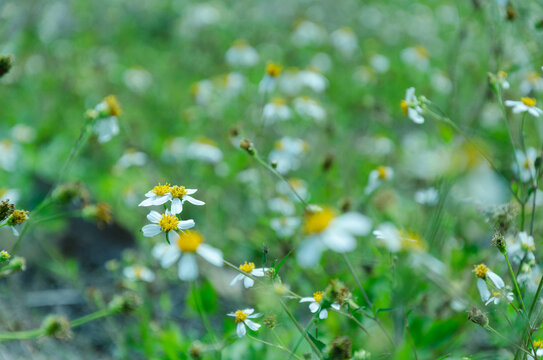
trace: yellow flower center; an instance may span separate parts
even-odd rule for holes
[[[418,45],[414,48],[417,54],[424,58],[428,58],[429,57],[429,53],[427,49],[425,47],[421,45]]]
[[[491,292],[494,297],[500,296],[502,294],[500,292],[492,291]]]
[[[315,302],[320,303],[322,301],[324,293],[323,291],[318,291],[314,293],[313,292],[313,297],[315,301]]]
[[[181,251],[186,252],[195,252],[199,246],[204,240],[202,235],[194,231],[188,230],[179,234],[180,236],[177,242],[177,245]]]
[[[531,168],[532,164],[532,162],[528,159],[525,160],[523,165],[525,169],[527,169]]]
[[[540,79],[541,78],[539,74],[535,72],[530,72],[526,77],[529,82],[533,84],[537,83]]]
[[[278,97],[275,98],[270,101],[274,104],[274,105],[279,106],[285,105],[286,103],[285,99]]]
[[[204,137],[198,137],[196,140],[196,142],[203,144],[211,145],[216,147],[218,145],[214,141],[208,138]]]
[[[104,100],[108,106],[110,114],[110,115],[115,116],[119,116],[123,113],[121,109],[120,104],[117,99],[114,95],[108,95]]]
[[[180,186],[174,185],[176,186],[171,187],[170,192],[173,198],[182,198],[187,192],[184,186]]]
[[[304,225],[304,233],[309,234],[319,233],[326,229],[331,221],[334,217],[334,213],[330,208],[325,208],[320,211],[311,213],[310,212],[306,213]]]
[[[279,76],[282,70],[282,67],[279,65],[271,62],[269,63],[268,63],[266,67],[266,71],[267,75],[268,75],[275,78],[275,77]]]
[[[29,211],[21,210],[14,210],[9,220],[9,224],[12,225],[19,225],[26,221],[28,219],[28,215]]]
[[[507,73],[504,71],[500,71],[497,73],[498,77],[501,77],[499,78],[503,79],[507,78]]]
[[[243,39],[239,39],[235,41],[234,40],[233,46],[238,49],[242,49],[247,47],[248,45],[248,43]]]
[[[383,166],[379,166],[377,169],[378,174],[378,178],[384,180],[388,177],[388,173],[387,168]]]
[[[416,251],[421,251],[425,250],[425,245],[421,239],[419,235],[409,231],[400,231],[400,232],[402,247],[403,248],[407,250]]]
[[[404,115],[408,115],[408,111],[409,107],[407,101],[402,99],[400,104],[401,110]]]
[[[245,261],[244,264],[243,264],[239,266],[240,270],[244,271],[245,272],[250,274],[253,270],[255,268],[255,264],[252,262],[247,263],[247,261]]]
[[[143,269],[143,267],[141,266],[135,266],[134,269],[134,274],[136,278],[140,279],[142,275]]]
[[[543,347],[543,340],[538,339],[538,340],[533,341],[533,345],[534,349],[539,349]]]
[[[163,214],[158,224],[161,226],[161,230],[165,232],[168,232],[173,230],[177,230],[179,219],[175,216],[173,215]]]
[[[534,98],[526,97],[522,97],[521,100],[521,102],[525,105],[529,107],[532,107],[536,105],[536,99]]]
[[[171,187],[169,183],[162,185],[159,183],[158,185],[153,188],[152,192],[156,194],[158,196],[163,196],[170,192]]]
[[[487,271],[488,273],[488,269],[484,264],[480,264],[474,267],[473,273],[475,273],[478,278],[482,278],[483,280],[486,276]]]
[[[241,310],[237,310],[235,313],[235,322],[237,323],[244,322],[246,319],[248,315],[248,314]]]

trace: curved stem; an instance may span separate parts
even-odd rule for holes
[[[291,357],[295,357],[296,359],[303,360],[300,356],[297,355],[292,352],[287,348],[281,345],[271,343],[257,338],[252,336],[249,334],[245,335],[255,341],[256,341],[264,344],[281,350],[290,354]]]

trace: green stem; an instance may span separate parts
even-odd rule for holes
[[[296,359],[303,360],[302,358],[292,352],[287,348],[281,345],[271,343],[257,338],[252,336],[249,334],[245,335],[255,341],[259,342],[268,346],[270,346],[281,350],[290,354],[291,357],[295,357]]]
[[[507,263],[510,274],[511,277],[513,282],[516,294],[519,302],[524,313],[525,315],[526,313],[526,308],[523,301],[521,292],[517,282],[516,277],[509,260],[506,252],[503,253],[503,254]]]
[[[283,309],[287,314],[291,320],[295,325],[300,333],[305,339],[312,348],[319,358],[322,359],[323,357],[322,353],[316,345],[311,339],[306,332],[295,318],[286,305],[280,298],[279,301]]]

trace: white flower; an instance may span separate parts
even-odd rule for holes
[[[279,218],[274,218],[270,220],[270,226],[276,233],[278,237],[283,238],[287,238],[293,236],[296,230],[301,224],[301,219],[297,217],[281,217]]]
[[[508,303],[512,302],[514,298],[514,294],[509,289],[505,288],[504,287],[503,291],[492,291],[492,296],[485,302],[485,306],[493,302],[496,306],[498,304],[502,301],[500,300],[504,300]]]
[[[222,152],[212,140],[205,138],[199,138],[191,143],[184,149],[185,151],[184,156],[191,159],[199,160],[203,162],[214,164],[218,163],[222,160],[223,156]]]
[[[187,201],[192,204],[200,206],[206,203],[189,196],[197,192],[197,189],[188,189],[183,186],[176,186],[178,185],[171,186],[168,184],[163,185],[159,184],[145,194],[147,198],[138,205],[141,206],[146,206],[161,205],[171,200],[171,213],[175,215],[181,213],[183,208],[183,203]]]
[[[94,131],[98,138],[98,143],[103,143],[107,142],[113,138],[113,137],[119,133],[119,126],[118,121],[116,116],[112,116],[100,119],[97,119],[94,124]]]
[[[380,166],[376,169],[371,171],[368,180],[368,184],[365,189],[365,194],[370,194],[376,189],[384,182],[389,180],[393,178],[394,172],[392,168],[383,166]]]
[[[254,309],[248,308],[246,309],[240,310],[226,314],[229,316],[234,317],[237,324],[236,332],[238,337],[240,338],[246,335],[246,326],[250,328],[251,330],[256,331],[262,326],[249,319],[251,319],[260,317],[262,314],[258,313],[254,314]]]
[[[131,166],[141,166],[145,164],[147,160],[147,156],[145,153],[141,152],[132,149],[128,149],[122,156],[118,161],[117,164],[120,168],[127,168]]]
[[[356,248],[357,242],[355,236],[360,236],[367,235],[371,229],[371,222],[369,218],[357,212],[348,212],[336,217],[334,211],[328,208],[318,209],[305,215],[304,230],[307,236],[297,251],[297,260],[301,267],[307,268],[317,265],[320,260],[322,252],[327,249],[340,253],[344,253],[352,251]]]
[[[262,114],[263,119],[264,119],[266,124],[274,124],[277,120],[282,121],[290,119],[292,116],[292,112],[290,108],[286,104],[285,100],[282,98],[274,98],[264,106]]]
[[[270,210],[281,214],[286,216],[290,215],[294,215],[295,211],[295,205],[288,196],[280,196],[272,198],[268,201],[268,206]]]
[[[210,102],[213,94],[214,88],[212,81],[207,79],[194,83],[191,87],[191,92],[197,104],[203,106],[208,105]]]
[[[301,96],[303,97],[298,97],[294,99],[293,103],[296,111],[300,116],[312,118],[314,120],[318,122],[322,122],[326,117],[326,113],[324,109],[320,103],[315,100],[310,98],[306,96]]]
[[[538,72],[530,72],[528,73],[527,73],[524,79],[521,83],[520,86],[520,90],[522,94],[528,94],[534,91],[538,92],[543,90],[543,79]]]
[[[312,297],[305,297],[301,298],[300,303],[309,302],[309,310],[313,313],[317,313],[320,309],[319,316],[320,319],[325,319],[328,317],[328,313],[327,309],[321,307],[321,305],[323,298],[324,293],[321,291],[316,291]],[[336,310],[340,310],[340,305],[336,303],[333,303],[329,306]]]
[[[170,244],[160,243],[155,246],[152,251],[152,255],[159,260],[162,267],[165,268],[172,266],[179,258],[178,269],[178,275],[180,279],[188,281],[196,279],[199,273],[195,255],[197,254],[213,265],[220,267],[223,265],[223,255],[221,251],[209,245],[203,243],[204,239],[202,235],[197,232],[189,230],[182,232],[176,241]]]
[[[512,112],[516,114],[525,112],[529,113],[535,117],[539,117],[539,115],[543,114],[543,110],[535,106],[537,101],[533,98],[523,97],[520,101],[506,100],[505,103],[506,106],[512,107]]]
[[[247,260],[246,262],[238,267],[243,271],[255,277],[261,277],[265,276],[266,272],[269,271],[269,268],[255,268],[255,264],[252,262],[247,263]],[[243,283],[245,288],[251,288],[254,284],[254,280],[249,277],[245,275],[240,273],[231,281],[230,286],[234,285],[239,281],[243,279]]]
[[[282,67],[274,63],[268,63],[266,68],[266,72],[263,78],[259,84],[259,92],[264,94],[268,94],[274,91],[276,84],[278,78],[282,71]]]
[[[268,161],[277,163],[276,170],[282,174],[285,174],[290,171],[300,168],[302,156],[307,152],[308,148],[307,142],[301,139],[288,137],[284,137],[275,143],[275,149],[270,152]]]
[[[388,71],[390,67],[390,63],[389,59],[385,56],[380,54],[377,54],[372,56],[370,60],[370,64],[375,71],[375,72],[380,73],[382,74],[387,72]]]
[[[429,205],[431,206],[436,205],[439,199],[439,194],[437,190],[433,187],[432,187],[425,189],[421,189],[415,192],[414,198],[417,203],[425,205]]]
[[[516,237],[516,241],[508,247],[508,252],[512,260],[516,263],[520,263],[524,259],[529,263],[535,260],[535,256],[533,252],[535,249],[535,245],[534,238],[525,232],[519,232]]]
[[[123,80],[126,86],[136,93],[142,93],[146,91],[152,83],[153,81],[152,75],[146,70],[142,68],[137,67],[135,68],[131,68],[124,71],[123,76]]]
[[[143,266],[137,265],[124,268],[123,274],[127,279],[132,280],[140,280],[148,282],[153,282],[155,278],[155,274],[148,268]]]
[[[513,171],[519,175],[520,181],[525,182],[536,181],[536,177],[535,162],[537,158],[537,149],[531,147],[527,149],[525,154],[522,150],[516,150],[515,153],[517,162],[512,164]],[[520,174],[518,174],[520,165]]]
[[[298,46],[303,46],[322,43],[326,38],[326,32],[321,26],[314,23],[310,21],[305,20],[298,23],[291,37],[293,43]]]
[[[322,93],[326,88],[328,84],[328,80],[320,73],[316,70],[312,69],[306,69],[308,70],[303,70],[298,73],[299,80],[302,85],[311,89],[317,93]]]
[[[382,242],[389,251],[393,252],[397,252],[401,250],[402,244],[401,237],[399,232],[397,228],[391,223],[387,222],[379,225],[376,230],[373,231],[373,235]]]
[[[415,95],[415,87],[411,87],[406,90],[406,94],[405,99],[401,101],[401,108],[403,113],[407,116],[414,122],[418,124],[424,123],[424,119],[422,116],[423,110],[420,106],[420,102]]]
[[[234,66],[249,67],[253,66],[257,64],[259,60],[259,56],[255,49],[249,45],[246,41],[242,40],[238,40],[226,51],[226,60],[228,64]]]
[[[411,65],[417,68],[422,71],[426,70],[429,65],[429,55],[428,50],[424,47],[420,45],[411,47],[404,49],[401,53],[401,58],[404,63]]]
[[[490,303],[489,300],[493,297],[490,291],[486,279],[490,280],[491,285],[496,289],[497,289],[496,293],[501,293],[499,290],[504,289],[505,284],[502,278],[490,270],[483,264],[480,264],[475,267],[473,271],[477,277],[477,287],[481,297],[482,301],[486,304]],[[492,299],[492,301],[496,301],[496,299]]]
[[[347,27],[343,27],[331,33],[330,37],[332,44],[340,53],[346,57],[351,57],[354,53],[358,47],[358,41],[356,36],[354,32],[351,28]]]
[[[169,242],[174,243],[178,241],[180,236],[177,231],[180,230],[186,230],[195,226],[194,220],[191,219],[187,220],[181,220],[174,214],[166,210],[164,214],[161,214],[153,210],[147,216],[148,220],[152,222],[152,224],[145,225],[142,229],[143,235],[146,237],[152,237],[161,233],[165,233]]]
[[[20,195],[20,191],[16,189],[2,188],[0,188],[0,201],[9,200],[11,203],[15,204],[19,201]]]

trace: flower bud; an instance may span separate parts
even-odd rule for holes
[[[352,355],[352,341],[348,336],[339,337],[334,339],[330,345],[328,352],[328,359],[333,360],[338,360],[351,359]]]
[[[6,250],[2,250],[1,252],[0,250],[0,263],[8,262],[11,256]]]
[[[47,336],[53,336],[59,339],[69,339],[72,334],[71,329],[71,325],[69,319],[64,316],[60,315],[48,315],[42,322],[41,328]]]
[[[28,219],[28,215],[29,211],[21,210],[14,210],[7,222],[9,226],[13,226],[22,224],[23,223]]]
[[[243,138],[240,142],[240,147],[245,150],[251,155],[254,155],[255,152],[254,149],[252,142],[248,139],[247,138]]]
[[[500,252],[500,253],[505,254],[507,253],[506,244],[506,242],[502,234],[500,233],[496,233],[493,238],[492,241],[493,244],[497,247]]]
[[[113,312],[130,313],[137,309],[141,304],[141,298],[135,293],[129,292],[121,295],[117,295],[109,302],[108,306]]]
[[[11,215],[14,211],[14,204],[9,203],[9,200],[5,200],[1,202],[0,203],[0,222],[4,221],[6,219],[11,216]]]
[[[484,327],[488,326],[489,322],[488,318],[482,311],[475,307],[473,307],[471,311],[468,314],[468,320],[472,321],[474,323],[483,327]]]
[[[266,328],[274,329],[277,325],[277,319],[276,315],[269,315],[264,317],[262,323],[263,321],[264,326],[268,327]]]

